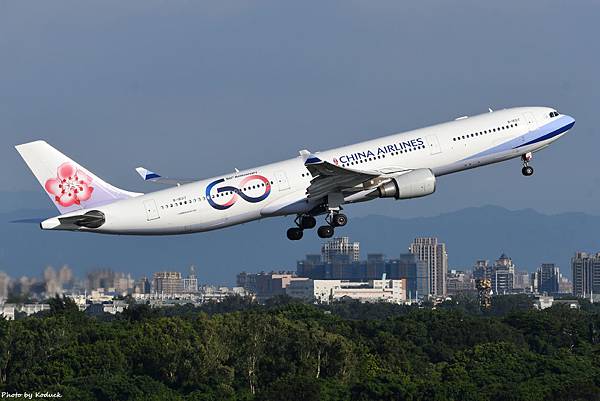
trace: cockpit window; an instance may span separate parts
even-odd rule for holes
[[[556,117],[560,115],[559,114],[557,111],[553,111],[552,112],[551,111],[549,115],[552,119],[552,117]]]

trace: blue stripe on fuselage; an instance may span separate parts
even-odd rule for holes
[[[567,131],[573,127],[575,122],[574,121],[570,123],[559,128],[555,130],[530,141],[521,145],[517,146],[517,148],[529,145],[546,140],[559,135]]]
[[[468,160],[503,152],[546,140],[561,134],[572,128],[574,124],[574,120],[568,116],[561,116],[561,117],[532,131],[530,131],[525,134],[507,141],[491,148],[464,159],[462,160]]]

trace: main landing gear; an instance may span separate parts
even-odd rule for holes
[[[318,236],[321,238],[331,238],[334,234],[334,227],[341,227],[346,225],[348,221],[347,216],[343,214],[338,211],[330,211],[326,218],[327,225],[320,226],[317,231]]]
[[[317,233],[320,238],[331,238],[334,234],[334,228],[344,226],[347,224],[348,220],[347,216],[337,211],[330,211],[326,218],[327,225],[320,226],[317,230]],[[313,229],[316,225],[316,218],[310,215],[299,215],[295,220],[297,227],[292,227],[287,230],[287,238],[291,240],[300,240],[303,236],[303,229]]]
[[[522,174],[525,176],[529,176],[533,175],[534,171],[533,167],[529,166],[527,162],[531,161],[533,154],[530,152],[527,153],[521,156],[521,158],[523,162]]]
[[[287,230],[287,238],[291,240],[300,240],[303,236],[303,229],[313,229],[316,225],[316,220],[314,216],[308,215],[299,215],[295,220],[297,227],[292,227]]]

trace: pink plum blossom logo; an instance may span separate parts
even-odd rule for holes
[[[87,201],[91,196],[94,188],[90,186],[92,178],[82,171],[78,169],[71,164],[67,162],[60,165],[57,170],[57,177],[48,179],[45,184],[46,191],[54,196],[54,200],[60,205],[64,207],[68,207],[75,204],[79,205],[83,201]]]

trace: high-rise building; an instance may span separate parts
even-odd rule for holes
[[[450,295],[462,293],[475,293],[475,281],[472,276],[470,272],[461,271],[457,270],[452,270],[448,273],[447,282],[447,291]]]
[[[134,287],[134,293],[139,294],[150,294],[151,292],[151,286],[150,282],[147,277],[144,276],[137,280]]]
[[[385,264],[386,266],[385,255],[381,253],[371,253],[367,254],[366,267],[365,265],[366,272],[365,272],[367,276],[377,277],[381,277],[381,275],[386,271]]]
[[[598,296],[600,293],[600,252],[595,254],[589,254],[585,252],[577,252],[571,260],[573,281],[573,294],[580,297],[586,297]]]
[[[74,280],[74,276],[72,270],[69,266],[65,265],[63,265],[60,269],[58,273],[58,280],[63,288],[71,288],[73,285]]]
[[[111,269],[95,269],[97,270],[90,271],[87,275],[87,289],[91,291],[92,290],[96,290],[102,288],[106,289],[110,288],[114,288],[115,274]]]
[[[57,274],[55,270],[52,266],[47,266],[44,270],[43,277],[44,275],[44,281],[47,282],[51,280],[57,280]]]
[[[492,272],[492,268],[494,268],[490,264],[488,260],[477,260],[473,267],[473,277],[475,280],[482,279],[487,279],[491,280]]]
[[[531,291],[531,275],[529,272],[525,271],[516,271],[515,269],[514,276],[514,289],[529,292]]]
[[[431,293],[430,289],[429,268],[426,262],[419,259],[415,254],[410,253],[400,254],[399,259],[390,259],[386,264],[385,272],[388,278],[393,279],[406,279],[407,293],[410,299],[415,299],[420,296],[426,296]],[[368,278],[374,279],[374,276],[368,276]],[[381,277],[380,273],[377,277]]]
[[[31,289],[32,284],[34,283],[34,279],[30,279],[29,277],[25,276],[21,276],[17,281],[15,284],[14,289],[15,293],[24,296],[29,294]]]
[[[360,246],[359,242],[350,242],[349,237],[338,237],[324,243],[321,249],[321,258],[323,262],[345,261],[356,262],[360,260]]]
[[[571,281],[566,277],[564,277],[561,273],[559,280],[559,293],[564,294],[569,294],[573,293],[573,285]]]
[[[183,291],[183,283],[182,276],[180,272],[174,272],[164,271],[162,272],[155,272],[153,275],[153,282],[152,286],[153,290],[153,293],[166,295],[170,295],[181,294]]]
[[[62,294],[62,284],[59,280],[58,276],[55,269],[51,266],[47,266],[45,269],[43,274],[44,278],[45,290],[46,296],[51,297]]]
[[[297,261],[297,265],[296,269],[298,276],[303,277],[310,277],[314,273],[318,266],[322,264],[321,258],[321,254],[307,254],[304,260]],[[239,281],[238,282],[238,286],[240,286]]]
[[[430,294],[434,296],[445,296],[447,292],[446,284],[446,280],[448,269],[448,257],[445,244],[438,242],[438,238],[428,237],[416,238],[409,248],[410,252],[416,255],[418,258],[426,263],[428,268],[428,273]]]
[[[0,303],[1,303],[8,298],[9,292],[8,290],[10,278],[5,272],[0,272]]]
[[[559,292],[560,274],[560,269],[553,263],[543,263],[538,269],[538,273],[537,277],[539,281],[537,285],[538,288],[538,292],[543,293],[553,294]]]
[[[195,271],[195,266],[191,265],[193,266],[190,266],[190,272],[187,278],[183,278],[183,292],[186,293],[197,293],[198,291],[198,282],[197,277]]]
[[[242,288],[249,293],[256,293],[256,283],[257,273],[248,273],[244,271],[237,274],[236,277],[236,286]]]
[[[494,295],[503,294],[507,294],[513,292],[515,281],[515,266],[512,261],[507,255],[503,253],[498,260],[495,261],[491,278],[492,291]]]
[[[114,274],[113,286],[116,292],[125,293],[131,293],[135,286],[135,281],[132,277],[130,273],[119,272]]]

